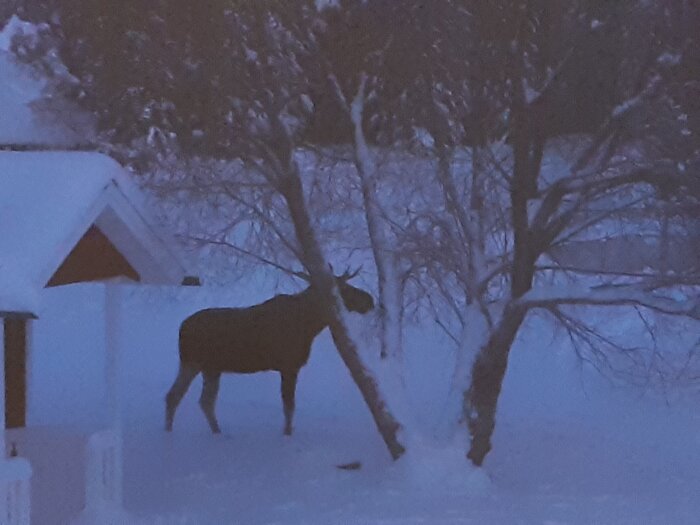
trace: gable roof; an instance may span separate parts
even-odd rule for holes
[[[19,308],[24,303],[31,305],[31,300],[17,293],[20,289],[35,290],[42,289],[73,248],[92,225],[97,225],[140,275],[143,283],[180,284],[186,272],[167,235],[157,230],[146,216],[140,194],[128,181],[126,172],[116,161],[105,155],[89,152],[22,152],[0,151],[0,311]],[[3,290],[15,290],[11,295]],[[20,287],[11,284],[23,282]]]

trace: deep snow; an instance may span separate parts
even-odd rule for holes
[[[696,396],[675,396],[670,402],[650,391],[613,386],[576,360],[562,333],[554,333],[545,318],[533,316],[513,352],[499,411],[493,449],[481,474],[471,472],[461,450],[452,447],[438,448],[425,439],[415,455],[393,465],[354,386],[335,351],[327,331],[317,338],[309,365],[300,374],[294,436],[284,438],[278,376],[274,373],[223,376],[217,412],[225,435],[211,436],[197,404],[201,380],[197,379],[180,406],[172,435],[163,431],[163,399],[177,368],[177,327],[181,319],[200,307],[217,304],[250,304],[267,296],[263,287],[251,282],[248,290],[215,290],[143,288],[126,293],[120,344],[125,352],[125,505],[131,514],[147,523],[246,524],[299,523],[497,523],[551,524],[696,523],[700,510],[700,420]],[[408,383],[421,429],[429,436],[443,409],[453,358],[448,342],[438,333],[414,325],[407,335]],[[364,465],[359,471],[340,471],[334,465],[359,460]],[[620,318],[619,327],[630,340],[630,319]],[[370,321],[353,316],[359,325]]]

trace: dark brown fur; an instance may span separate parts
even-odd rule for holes
[[[176,408],[194,379],[201,371],[204,381],[200,404],[212,431],[216,433],[220,432],[214,411],[221,373],[252,373],[271,370],[280,372],[282,396],[285,416],[285,434],[291,435],[296,383],[299,370],[308,362],[312,341],[328,324],[315,290],[310,287],[296,295],[279,295],[263,303],[247,308],[216,308],[202,310],[185,319],[181,325],[179,335],[180,369],[177,377],[166,397],[166,430],[171,431]],[[348,284],[344,278],[336,278],[344,305],[351,311],[365,313],[373,308],[373,300],[369,294]]]

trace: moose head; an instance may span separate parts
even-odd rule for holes
[[[336,281],[341,297],[346,308],[350,311],[365,314],[374,308],[374,301],[371,295],[365,291],[349,284],[348,281],[354,277],[360,272],[360,267],[351,273],[348,268],[342,275],[336,277]]]

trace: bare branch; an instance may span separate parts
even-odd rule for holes
[[[300,278],[310,283],[310,276],[306,273],[297,271],[286,267],[274,261],[236,245],[223,239],[214,239],[195,236],[184,236],[189,240],[204,244],[210,244],[224,246],[233,250],[254,260],[282,271],[287,274]]]
[[[700,298],[682,300],[678,300],[652,293],[656,290],[669,286],[669,281],[661,282],[656,281],[641,284],[621,285],[608,285],[589,287],[577,285],[542,287],[531,290],[514,302],[514,307],[531,308],[535,307],[546,308],[558,305],[636,305],[666,314],[686,316],[700,321]]]

